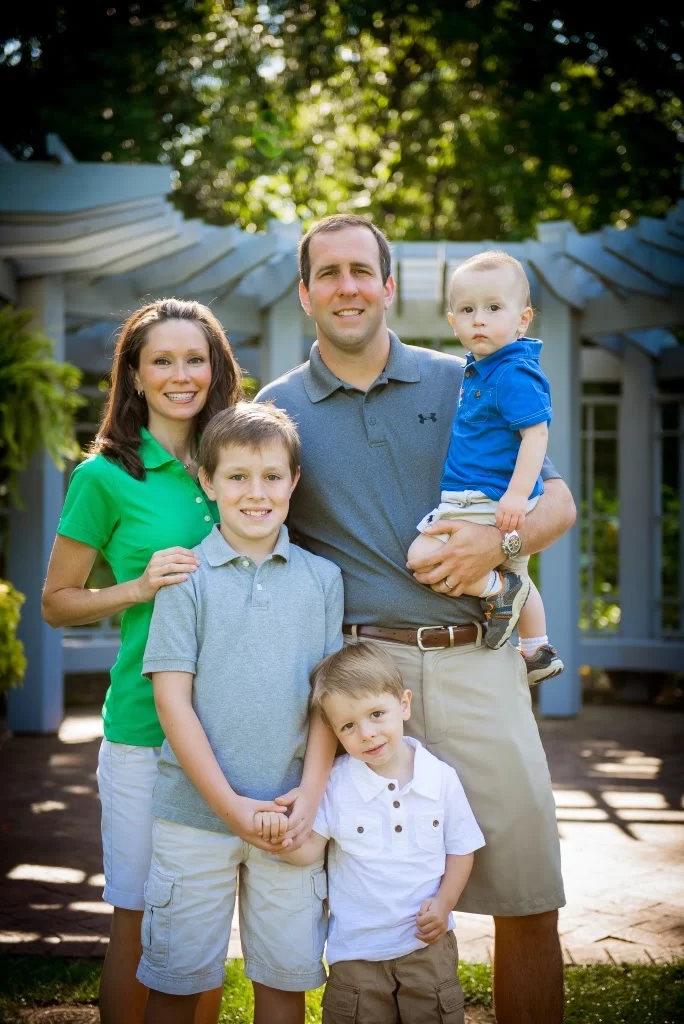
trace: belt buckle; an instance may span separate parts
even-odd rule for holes
[[[454,646],[454,642],[453,627],[427,626],[423,626],[417,628],[416,635],[416,642],[419,649],[423,652],[430,650],[439,650],[446,649]],[[448,628],[449,632],[450,642],[439,647],[434,647],[426,648],[422,642],[422,635],[426,630],[439,629],[442,628]]]

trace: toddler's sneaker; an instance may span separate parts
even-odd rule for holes
[[[564,665],[556,650],[550,644],[543,644],[535,651],[534,655],[524,658],[527,668],[528,685],[533,686],[548,678],[556,676],[563,672]]]
[[[509,571],[498,571],[503,584],[500,593],[480,600],[481,605],[487,624],[485,639],[486,645],[492,649],[498,649],[504,645],[515,629],[521,612],[528,598],[531,584],[529,578]]]

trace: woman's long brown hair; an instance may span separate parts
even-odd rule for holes
[[[113,361],[110,386],[99,431],[89,450],[90,454],[102,454],[109,460],[118,464],[135,479],[145,479],[145,469],[139,453],[141,428],[148,425],[148,412],[146,398],[137,394],[134,384],[133,374],[139,367],[140,354],[150,327],[169,320],[192,320],[203,332],[210,348],[211,382],[206,402],[197,419],[197,429],[200,434],[214,414],[234,404],[242,397],[241,374],[221,324],[207,307],[195,301],[186,301],[174,298],[163,298],[145,305],[132,314],[123,325],[117,341]]]

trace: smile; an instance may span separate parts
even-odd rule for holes
[[[166,393],[166,397],[175,402],[184,402],[192,400],[196,394],[195,392],[180,392],[176,393]]]
[[[271,510],[269,509],[241,509],[240,512],[250,518],[259,519],[264,518],[270,514]]]
[[[364,311],[360,309],[345,309],[343,310],[336,311],[334,315],[341,317],[351,317],[359,315]]]
[[[381,744],[364,752],[364,756],[374,756],[380,753],[384,748],[386,744],[382,742]]]

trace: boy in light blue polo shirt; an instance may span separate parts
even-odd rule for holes
[[[306,868],[285,863],[275,854],[282,849],[296,849],[309,833],[332,766],[337,741],[318,713],[308,714],[310,672],[322,657],[340,649],[343,600],[340,570],[330,562],[290,543],[284,523],[299,475],[299,439],[292,419],[272,405],[240,403],[214,417],[203,433],[200,454],[200,483],[219,509],[220,523],[194,551],[200,564],[187,579],[160,591],[156,599],[142,670],[152,678],[157,709],[165,736],[153,798],[153,857],[146,887],[139,980],[150,988],[145,1024],[192,1023],[199,994],[222,988],[238,878],[241,931],[246,973],[254,985],[256,1019],[295,1024],[304,1023],[304,991],[325,981],[322,958],[326,929],[326,880],[322,857]],[[271,829],[266,837],[255,826],[255,814],[270,812]]]
[[[521,263],[503,251],[485,251],[466,260],[455,270],[450,284],[448,320],[468,354],[464,378],[441,483],[441,504],[419,523],[419,535],[409,549],[409,561],[435,552],[451,535],[436,533],[437,522],[462,519],[486,525],[495,525],[503,532],[507,561],[467,588],[464,593],[479,597],[487,623],[486,644],[493,649],[501,647],[518,627],[521,653],[526,660],[528,682],[532,685],[562,672],[564,665],[548,641],[544,609],[540,594],[527,573],[528,558],[520,553],[521,542],[518,532],[543,490],[540,472],[545,457],[552,411],[549,384],[539,365],[542,342],[525,337],[532,318],[529,283]]]

